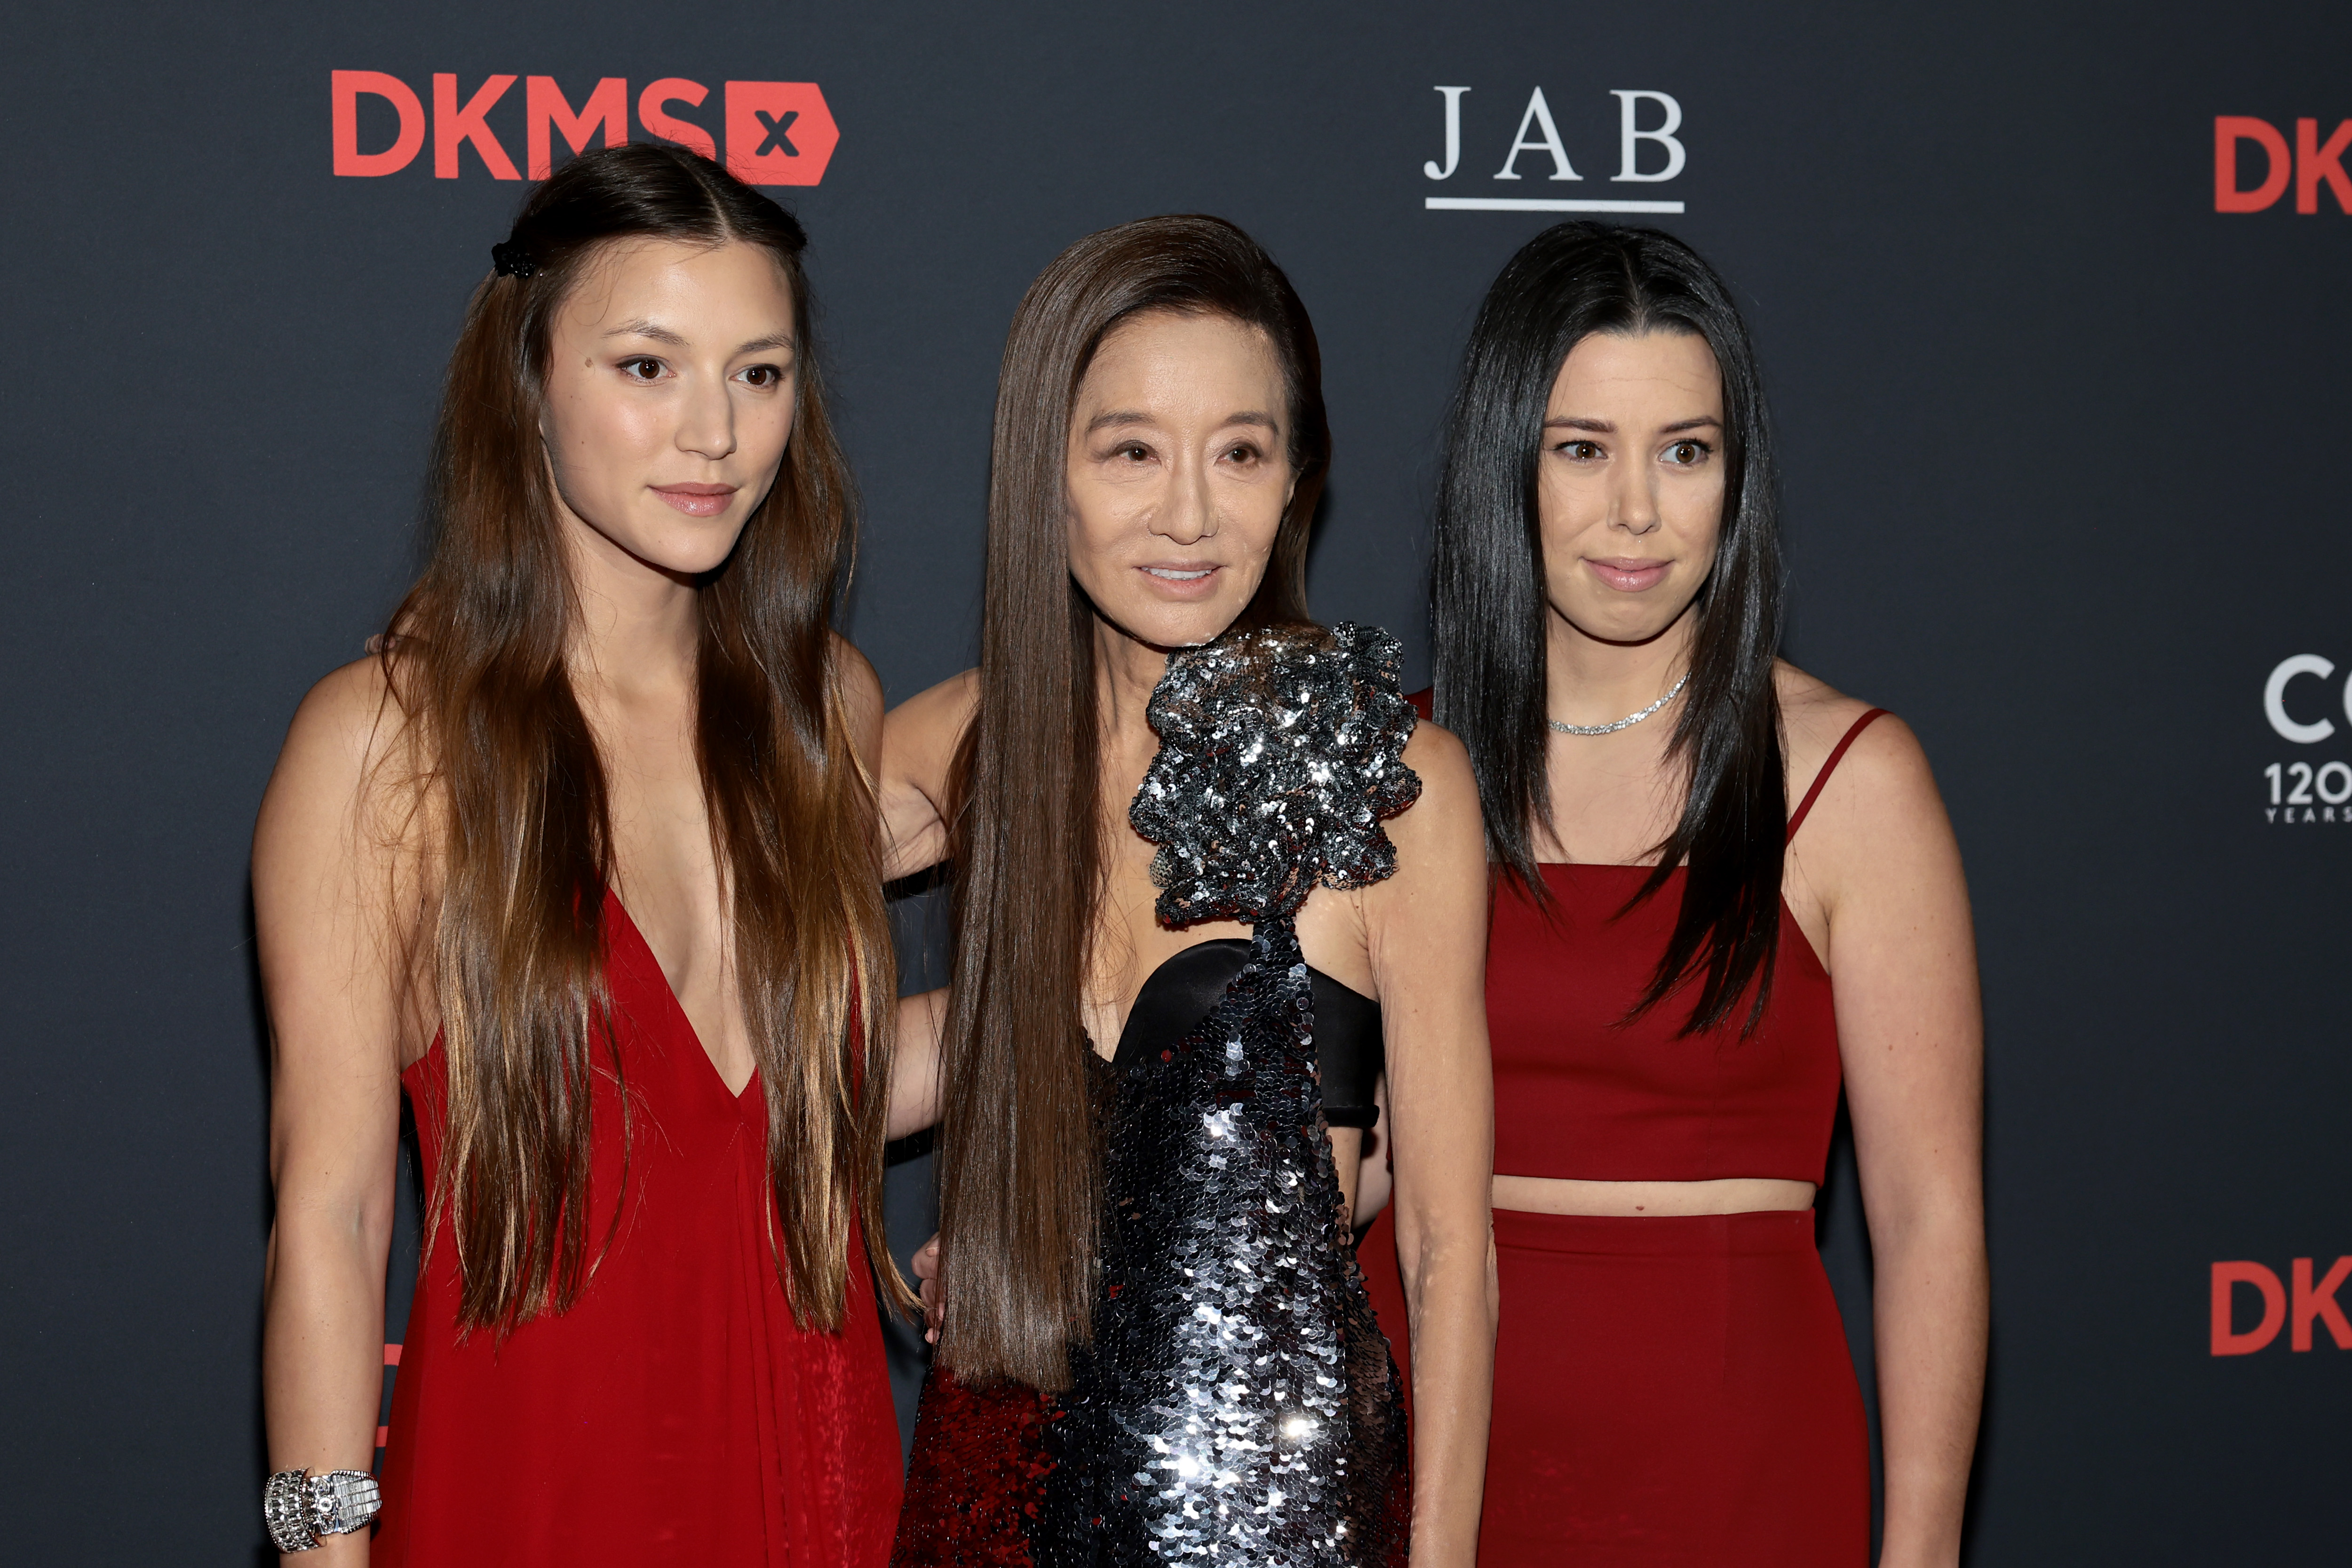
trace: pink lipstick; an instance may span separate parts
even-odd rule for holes
[[[650,487],[666,503],[680,512],[696,517],[713,517],[725,510],[738,489],[733,485],[705,483],[682,483]]]
[[[1620,592],[1635,593],[1645,591],[1656,585],[1670,569],[1671,563],[1660,560],[1623,558],[1604,561],[1587,558],[1586,564],[1603,584]]]

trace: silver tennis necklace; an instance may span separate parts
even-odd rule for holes
[[[1548,719],[1547,722],[1550,730],[1558,733],[1580,736],[1600,736],[1617,732],[1638,723],[1660,711],[1676,697],[1687,683],[1690,675],[1687,669],[1669,691],[1649,706],[1635,713],[1613,722],[1593,725],[1576,725]]]

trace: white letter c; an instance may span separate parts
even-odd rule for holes
[[[2285,740],[2301,744],[2316,743],[2335,733],[2333,721],[2324,718],[2310,723],[2297,722],[2287,714],[2284,701],[2286,687],[2293,679],[2305,675],[2325,679],[2332,676],[2335,668],[2331,661],[2318,655],[2306,654],[2290,657],[2275,667],[2267,679],[2263,693],[2263,711],[2273,730]],[[2347,695],[2347,715],[2352,715],[2352,695]]]

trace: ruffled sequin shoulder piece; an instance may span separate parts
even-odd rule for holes
[[[1417,716],[1399,690],[1399,643],[1381,627],[1343,624],[1331,628],[1292,626],[1231,634],[1214,643],[1173,653],[1147,712],[1162,745],[1129,809],[1131,826],[1158,847],[1152,868],[1159,921],[1173,929],[1220,919],[1255,923],[1293,915],[1318,884],[1345,890],[1372,885],[1394,874],[1396,849],[1381,824],[1417,800],[1422,781],[1402,758]]]

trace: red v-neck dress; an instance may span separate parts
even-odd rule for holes
[[[460,1279],[447,1234],[436,1235],[417,1285],[396,1382],[383,1479],[384,1505],[371,1562],[419,1568],[650,1568],[654,1565],[877,1568],[887,1558],[900,1500],[900,1450],[862,1240],[852,1233],[845,1328],[835,1334],[795,1327],[768,1241],[764,1103],[755,1078],[739,1096],[725,1089],[649,949],[615,897],[604,905],[615,1039],[630,1106],[625,1174],[622,1090],[600,1065],[592,1104],[591,1242],[613,1235],[572,1311],[529,1321],[502,1342],[495,1332],[456,1333]],[[416,1114],[424,1168],[436,1170],[446,1097],[443,1047],[440,1043],[403,1075]]]
[[[1500,1306],[1480,1557],[1484,1568],[1864,1568],[1870,1514],[1867,1434],[1858,1383],[1807,1210],[1682,1216],[1592,1216],[1495,1211]],[[1504,879],[1495,895],[1486,979],[1494,1071],[1497,1174],[1602,1181],[1822,1180],[1843,1078],[1831,976],[1783,902],[1776,973],[1760,1027],[1741,1036],[1753,990],[1717,1028],[1683,1037],[1674,1002],[1625,1022],[1664,949],[1680,907],[1680,871],[1653,898],[1627,910],[1649,867],[1545,863],[1549,911]],[[1381,1215],[1359,1249],[1370,1290],[1401,1362],[1405,1359],[1405,1305],[1391,1217]],[[1852,741],[1880,711],[1870,710],[1840,741],[1787,826],[1791,840]]]

